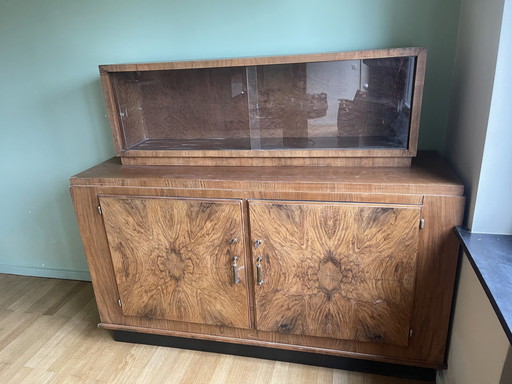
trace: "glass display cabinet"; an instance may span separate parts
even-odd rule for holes
[[[181,164],[226,165],[277,164],[272,159],[292,165],[309,164],[331,164],[410,165],[410,158],[416,155],[419,121],[425,69],[426,51],[423,47],[398,49],[292,56],[148,64],[109,65],[100,67],[117,153],[125,164]]]

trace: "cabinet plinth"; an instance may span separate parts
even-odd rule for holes
[[[357,168],[353,167],[232,167],[126,166],[115,158],[71,178],[71,190],[103,328],[270,347],[435,368],[443,366],[459,245],[451,229],[461,223],[464,203],[463,187],[437,156],[423,153],[410,167]]]

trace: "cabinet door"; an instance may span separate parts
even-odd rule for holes
[[[412,206],[368,205],[333,203],[305,203],[258,201],[250,201],[251,240],[253,244],[253,261],[256,266],[256,322],[258,330],[362,341],[384,343],[404,346],[408,344],[414,292],[420,213],[420,208]]]
[[[100,203],[124,316],[131,316],[247,328],[249,324],[244,261],[243,226],[241,200],[178,199],[174,198],[116,196],[100,196]]]

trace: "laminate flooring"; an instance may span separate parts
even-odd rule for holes
[[[425,382],[386,377],[304,365],[164,347],[115,342],[108,331],[96,328],[99,320],[91,285],[87,282],[0,274],[0,384],[27,384],[119,383],[241,384],[288,384],[425,384]]]

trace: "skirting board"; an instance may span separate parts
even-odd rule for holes
[[[187,349],[241,356],[288,362],[309,365],[374,374],[432,382],[435,380],[436,370],[434,369],[401,365],[326,355],[320,355],[304,352],[268,348],[264,347],[234,344],[214,341],[148,334],[126,331],[111,331],[115,341],[165,346],[176,348]]]
[[[91,279],[89,271],[79,271],[59,269],[45,268],[40,268],[17,266],[13,266],[0,264],[0,274],[8,274],[39,277],[54,278],[71,280],[90,281]]]

